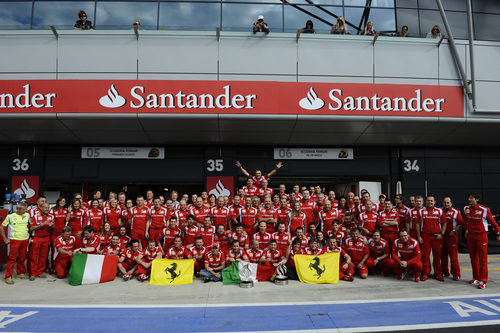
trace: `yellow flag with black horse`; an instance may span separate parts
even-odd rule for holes
[[[295,255],[294,259],[298,277],[301,282],[316,284],[331,284],[338,283],[339,279],[339,267],[340,253],[338,252],[329,253],[320,255]]]
[[[150,285],[169,285],[192,284],[194,271],[194,259],[182,259],[178,260],[170,259],[155,259],[152,263],[151,276]]]

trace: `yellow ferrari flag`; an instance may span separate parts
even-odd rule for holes
[[[312,255],[295,255],[294,259],[298,276],[301,282],[314,284],[325,283],[331,284],[339,282],[339,264],[340,252],[333,252],[316,256]]]
[[[152,264],[150,285],[169,285],[192,284],[194,271],[194,260],[190,259],[172,260],[174,259],[155,259]]]

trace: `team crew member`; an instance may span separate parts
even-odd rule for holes
[[[339,279],[351,282],[354,280],[353,276],[347,274],[347,272],[352,265],[350,256],[347,254],[343,248],[338,246],[337,242],[337,238],[333,237],[328,237],[328,246],[323,249],[323,253],[327,253],[338,252],[340,253],[339,268]]]
[[[411,237],[418,240],[417,230],[416,225],[420,217],[420,210],[424,207],[423,202],[424,204],[424,200],[422,196],[416,196],[414,202],[414,206],[415,207],[410,210],[411,219],[410,217],[410,226],[406,228],[409,232],[410,237]]]
[[[306,215],[303,211],[302,213],[302,208],[301,203],[297,201],[293,203],[293,208],[290,214],[290,221],[289,228],[288,232],[293,236],[295,236],[298,228],[304,229],[306,225],[306,219],[307,219]]]
[[[220,251],[221,251],[226,254],[228,250],[229,251],[231,239],[230,240],[229,234],[230,232],[225,230],[225,228],[223,224],[219,224],[216,228],[213,239],[214,242],[218,242],[220,247]]]
[[[181,231],[177,225],[177,219],[175,216],[171,216],[168,223],[168,227],[164,228],[161,237],[163,240],[163,249],[165,253],[169,250],[170,247],[174,245],[174,242],[176,237],[181,235]]]
[[[252,246],[250,249],[246,250],[246,253],[248,257],[250,262],[253,263],[258,264],[264,253],[264,251],[260,249],[259,241],[257,240],[253,240],[252,242]]]
[[[227,267],[231,266],[233,262],[240,262],[242,261],[249,262],[249,259],[244,250],[240,247],[240,243],[238,240],[234,240],[231,244],[231,248],[228,252],[226,256],[226,267]]]
[[[185,200],[181,200],[179,204],[179,209],[178,209],[173,213],[177,218],[179,225],[183,225],[185,222],[188,216],[192,214],[191,213],[187,206],[187,201]]]
[[[51,266],[49,267],[53,273],[55,268],[52,262],[55,254],[55,242],[56,238],[62,234],[62,231],[66,224],[66,217],[68,213],[68,209],[66,207],[67,202],[65,198],[61,197],[56,200],[56,206],[50,210],[50,215],[52,215],[54,219],[54,223],[55,227],[52,229],[50,237],[50,259]]]
[[[42,207],[47,201],[45,196],[39,196],[37,199],[37,205],[29,210],[28,212],[30,216],[30,219],[34,219],[32,218],[42,213]]]
[[[263,254],[260,262],[263,264],[268,264],[274,267],[278,267],[281,264],[285,264],[286,262],[286,258],[277,248],[277,243],[275,240],[271,240],[269,244],[269,249],[265,250]]]
[[[434,276],[438,281],[444,282],[444,280],[441,268],[441,257],[442,241],[447,225],[445,217],[442,210],[435,207],[435,200],[434,196],[426,196],[426,207],[420,210],[416,228],[419,243],[422,245],[422,258],[423,270],[421,280],[426,281],[430,274],[430,254],[432,249],[433,260]]]
[[[225,267],[225,256],[219,249],[219,244],[214,242],[211,246],[211,251],[207,252],[205,256],[204,265],[205,268],[201,270],[200,275],[204,277],[204,282],[215,281],[213,282],[222,281],[222,276],[221,272]]]
[[[42,275],[45,270],[46,264],[48,258],[50,238],[51,231],[54,229],[54,223],[53,216],[49,215],[50,207],[48,203],[44,203],[41,207],[41,213],[33,216],[30,225],[30,232],[32,232],[32,242],[30,246],[29,256],[30,266],[30,281],[34,281],[38,277],[46,277]]]
[[[131,239],[131,237],[127,235],[127,229],[125,226],[121,226],[119,231],[119,235],[121,246],[124,249],[129,247]]]
[[[119,259],[117,267],[119,271],[122,275],[123,280],[126,281],[130,280],[134,275],[137,269],[138,264],[137,263],[136,258],[141,254],[139,250],[139,240],[132,239],[130,243],[130,248],[126,248],[122,253]]]
[[[192,207],[190,213],[195,217],[196,223],[199,227],[203,225],[204,218],[207,216],[210,216],[210,208],[204,206],[204,202],[202,197],[197,197],[195,203],[195,207]]]
[[[103,254],[104,250],[111,244],[113,234],[111,230],[111,226],[109,222],[105,222],[102,228],[101,233],[98,233],[97,236],[100,240],[100,244],[98,252],[99,254]]]
[[[308,255],[321,255],[323,252],[322,248],[318,247],[318,240],[315,238],[310,238],[309,242],[309,246],[305,248],[304,252]]]
[[[279,200],[280,206],[279,204],[279,208],[276,209],[277,218],[277,222],[278,224],[281,222],[285,223],[285,226],[288,231],[288,227],[290,220],[290,215],[291,209],[290,209],[287,201],[287,197],[283,196],[281,196]]]
[[[352,276],[354,275],[355,271],[357,271],[362,279],[366,279],[368,276],[368,269],[365,264],[366,261],[369,257],[369,248],[360,237],[359,229],[353,227],[350,232],[351,238],[347,239],[344,248],[346,252],[351,258],[353,265],[347,270],[347,275]]]
[[[278,222],[277,226],[278,230],[279,231],[275,232],[271,235],[271,239],[272,239],[276,240],[278,248],[278,249],[282,254],[286,254],[286,252],[291,240],[291,235],[287,232],[286,231],[286,226],[284,222]]]
[[[150,222],[151,216],[148,207],[145,205],[143,196],[139,195],[136,199],[136,203],[137,205],[130,210],[130,215],[129,223],[131,226],[131,238],[139,240],[140,244],[142,248],[146,248],[147,244],[147,240],[149,237],[149,232]]]
[[[101,230],[103,224],[104,216],[103,212],[104,211],[99,208],[99,200],[95,199],[94,198],[91,202],[91,207],[90,209],[86,211],[85,217],[86,225],[91,225],[93,228],[95,232]]]
[[[269,180],[271,176],[273,176],[283,165],[281,161],[277,164],[275,169],[271,170],[268,174],[264,175],[262,175],[262,171],[260,170],[256,170],[253,176],[248,171],[243,168],[242,164],[238,161],[236,161],[236,166],[241,170],[244,175],[250,178],[256,183],[257,187],[261,187],[261,184],[264,179]]]
[[[372,238],[368,240],[368,244],[370,255],[366,262],[366,265],[371,275],[375,275],[378,267],[380,270],[384,276],[387,276],[390,268],[393,267],[394,263],[390,256],[390,249],[389,245],[387,241],[381,238],[380,231],[376,230],[372,233]]]
[[[83,230],[82,247],[75,250],[76,253],[80,253],[97,254],[98,249],[100,245],[100,238],[96,235],[94,234],[94,230],[92,226],[88,224]]]
[[[308,238],[305,236],[304,231],[302,227],[298,227],[296,231],[296,236],[292,238],[292,242],[297,239],[298,240],[299,240],[301,244],[301,247],[304,251],[308,244]]]
[[[272,233],[277,230],[276,229],[277,218],[278,219],[277,213],[273,206],[272,201],[270,196],[266,196],[264,200],[264,207],[259,210],[257,217],[258,217],[259,224],[259,226],[261,222],[265,222],[267,226],[267,231],[268,233]]]
[[[417,241],[409,236],[407,230],[401,230],[399,233],[399,238],[395,242],[392,252],[392,258],[394,262],[393,269],[394,273],[397,275],[399,280],[403,280],[409,270],[413,271],[415,282],[420,282],[420,272],[422,271],[421,252]]]
[[[138,251],[139,255],[135,259],[137,263],[137,267],[136,276],[137,280],[144,281],[148,279],[150,274],[153,260],[162,258],[162,251],[160,247],[156,245],[156,241],[151,238],[148,241],[148,245],[146,249]]]
[[[209,216],[205,216],[203,224],[204,225],[199,228],[197,235],[203,238],[204,245],[208,248],[211,247],[211,246],[214,241],[214,235],[216,231],[216,227],[212,225],[211,217]]]
[[[118,201],[113,198],[109,200],[109,206],[104,208],[103,212],[104,216],[104,221],[110,223],[112,231],[112,233],[118,233],[121,223],[121,209],[118,205]]]
[[[299,279],[297,273],[294,258],[295,255],[300,254],[305,254],[301,246],[301,244],[300,240],[296,240],[292,241],[291,246],[287,249],[287,253],[286,257],[287,259],[286,263],[287,271],[287,277],[292,280],[297,280]]]
[[[245,232],[251,237],[256,231],[257,224],[256,222],[258,211],[256,208],[252,207],[252,201],[251,197],[245,197],[245,207],[239,209],[239,223],[241,223]]]
[[[358,217],[358,227],[362,233],[366,238],[371,238],[377,227],[379,217],[378,213],[374,211],[373,203],[369,200],[367,200],[364,205],[365,209],[365,212],[361,212]]]
[[[341,229],[341,224],[338,220],[334,220],[333,223],[333,229],[332,231],[327,233],[327,236],[336,238],[337,242],[337,246],[342,247],[346,239],[345,234]]]
[[[302,199],[300,200],[301,206],[301,210],[305,215],[306,217],[304,225],[305,230],[308,230],[311,223],[315,223],[317,219],[316,212],[316,202],[310,197],[310,193],[309,190],[305,190],[303,191],[302,192]]]
[[[249,236],[248,235],[243,229],[243,225],[239,223],[235,225],[235,231],[231,233],[230,237],[233,241],[237,239],[240,243],[240,247],[241,247],[245,250],[249,248],[250,244]]]
[[[458,259],[458,239],[457,232],[460,230],[464,223],[460,211],[452,207],[453,203],[450,197],[443,197],[443,208],[442,208],[446,221],[446,230],[443,239],[443,243],[441,261],[442,271],[444,276],[450,276],[450,271],[448,265],[448,257],[450,258],[451,266],[451,273],[453,280],[460,280],[460,267]]]
[[[399,218],[400,228],[404,229],[409,230],[411,219],[411,209],[408,207],[404,205],[405,197],[401,194],[399,194],[395,196],[395,204],[396,204],[395,208],[399,215]]]
[[[263,179],[261,182],[261,185],[257,192],[257,195],[263,199],[264,199],[265,196],[269,195],[269,197],[272,197],[274,195],[274,191],[273,189],[268,187],[268,181],[267,179]]]
[[[199,273],[204,267],[204,260],[207,250],[207,249],[203,244],[203,238],[201,237],[196,237],[194,244],[194,246],[190,248],[190,250],[192,254],[193,259],[195,260],[194,267],[194,271],[197,277],[198,275],[199,277]]]
[[[480,289],[484,289],[488,280],[487,254],[488,236],[488,223],[489,221],[497,234],[497,241],[500,241],[500,229],[489,208],[480,204],[480,198],[479,194],[473,193],[468,195],[468,205],[464,207],[464,217],[466,229],[466,236],[473,273],[473,278],[469,283],[476,285]]]
[[[165,253],[165,258],[168,259],[191,259],[192,257],[191,252],[183,246],[182,245],[182,238],[179,236],[175,236],[173,246],[170,247]]]
[[[270,240],[271,240],[271,234],[267,232],[266,233],[267,227],[266,222],[259,222],[259,232],[253,235],[253,240],[255,240],[259,241],[259,243],[260,249],[264,250],[268,248]]]
[[[333,231],[333,222],[334,220],[338,220],[339,216],[339,213],[337,209],[332,207],[332,202],[329,200],[325,200],[323,209],[320,211],[318,215],[320,223],[319,229],[325,234],[328,234],[329,231]]]
[[[231,216],[229,208],[224,206],[224,197],[220,196],[217,200],[217,206],[212,208],[210,214],[211,217],[214,222],[214,225],[218,226],[220,224],[224,225],[224,229],[230,230],[231,228]]]
[[[388,242],[390,247],[393,247],[394,241],[398,238],[399,222],[399,214],[393,209],[392,202],[390,198],[386,198],[384,202],[384,211],[379,214],[378,228],[381,228],[381,234],[382,238]]]
[[[71,205],[70,209],[66,218],[66,225],[70,227],[72,231],[72,236],[75,236],[76,243],[75,244],[76,248],[81,246],[82,230],[84,225],[84,221],[85,211],[81,207],[81,199],[74,198]]]
[[[153,201],[153,206],[150,210],[151,220],[149,231],[149,237],[155,240],[156,244],[160,244],[161,239],[162,237],[163,231],[167,226],[167,220],[168,212],[167,208],[162,206],[160,198],[155,198]],[[176,221],[177,224],[177,218]]]
[[[195,224],[195,219],[193,215],[188,215],[186,219],[186,222],[182,224],[184,238],[183,236],[183,245],[187,247],[185,248],[191,249],[195,244],[195,240],[197,236],[199,229]]]
[[[74,252],[76,240],[74,236],[71,236],[71,229],[69,226],[65,226],[61,235],[56,238],[55,243],[54,264],[56,276],[61,279],[67,276]]]
[[[122,244],[120,241],[120,238],[118,234],[114,234],[111,239],[111,243],[108,246],[103,249],[103,254],[108,255],[116,256],[120,256],[123,249]]]
[[[23,202],[18,203],[16,212],[9,215],[6,218],[3,222],[0,228],[0,234],[5,244],[9,246],[9,254],[5,274],[5,282],[8,284],[15,284],[12,278],[14,265],[17,261],[16,271],[18,279],[24,279],[26,276],[26,267],[24,263],[28,247],[30,218],[27,212],[27,204]],[[6,235],[3,227],[6,227],[8,234]]]
[[[121,217],[123,224],[127,229],[127,232],[130,231],[131,213],[131,211],[133,207],[133,202],[131,199],[127,199],[125,205],[125,206],[122,210]]]

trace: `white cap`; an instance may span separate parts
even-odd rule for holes
[[[259,15],[258,18],[258,20],[264,20],[264,19],[263,15]]]

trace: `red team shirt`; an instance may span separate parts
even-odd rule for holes
[[[72,235],[74,235],[77,233],[82,231],[83,225],[83,221],[85,213],[85,212],[82,208],[76,209],[78,210],[73,209],[70,214],[70,218],[68,224],[68,226],[70,226],[72,230]]]
[[[319,213],[319,218],[321,225],[321,229],[325,235],[328,231],[333,230],[333,222],[335,219],[339,219],[339,213],[337,209],[336,208],[332,208],[331,210],[327,212],[323,210],[322,209]]]
[[[372,210],[371,212],[368,212],[360,213],[358,219],[358,223],[361,227],[366,228],[369,232],[368,236],[369,235],[370,235],[377,229],[377,225],[379,217],[379,215]],[[362,233],[365,234],[365,232]]]
[[[274,232],[271,237],[272,239],[276,240],[278,247],[281,253],[286,253],[287,248],[291,238],[291,236],[289,233],[285,232],[282,234],[281,234],[278,232]]]
[[[228,225],[228,220],[231,216],[229,208],[225,207],[220,208],[218,207],[213,207],[211,210],[211,214],[214,226],[218,226],[220,224],[224,225],[224,226],[227,231]]]
[[[392,210],[392,211],[388,213],[384,211],[379,214],[378,226],[381,227],[384,222],[388,221],[392,221],[394,220],[399,221],[399,214],[394,210]],[[382,228],[382,232],[384,233],[390,232],[394,233],[398,233],[400,227],[396,226],[388,226]]]
[[[131,230],[134,230],[138,232],[145,232],[147,223],[151,218],[149,211],[149,209],[145,206],[141,207],[143,208],[133,207],[130,212],[132,221],[131,222]]]
[[[253,240],[255,240],[259,241],[259,248],[263,250],[269,246],[269,243],[271,239],[271,234],[267,232],[266,231],[263,235],[259,232],[253,235]]]
[[[55,218],[51,215],[45,215],[39,214],[34,216],[31,220],[30,224],[30,228],[40,225],[48,221],[52,222],[53,224]],[[51,231],[47,225],[39,229],[32,232],[33,237],[46,237],[50,236],[51,232]]]
[[[104,214],[102,210],[97,209],[97,210],[92,209],[88,209],[85,216],[86,223],[87,225],[91,225],[94,229],[95,232],[98,232],[102,227],[104,218]]]
[[[216,255],[213,254],[212,251],[210,251],[206,253],[204,263],[206,265],[210,265],[208,266],[212,268],[216,268],[218,267],[223,263],[225,263],[225,255],[221,251]]]
[[[67,257],[68,255],[60,253],[59,250],[62,249],[69,252],[74,250],[76,238],[74,236],[70,236],[68,240],[67,240],[61,235],[55,239],[55,247],[56,251],[54,254],[53,260],[54,259],[58,258],[56,257],[64,258],[62,257]]]
[[[365,255],[369,254],[369,250],[368,245],[364,244],[363,240],[359,239],[355,242],[352,238],[348,238],[345,243],[344,248],[344,249],[351,258],[351,260],[355,265],[359,263],[363,258]]]
[[[484,233],[488,231],[488,221],[491,223],[496,232],[500,232],[500,229],[491,212],[489,208],[479,204],[475,205],[477,206],[468,205],[464,207],[464,218],[467,231],[471,232],[480,233]]]
[[[155,230],[164,228],[167,226],[167,222],[170,214],[169,215],[168,209],[164,207],[160,207],[159,209],[155,209],[155,207],[150,208],[150,213],[151,219],[150,228]]]
[[[199,228],[197,235],[197,237],[200,236],[202,237],[204,242],[204,246],[209,247],[211,246],[214,240],[214,233],[215,235],[216,228],[215,226],[211,226],[208,228],[207,228],[204,226],[203,226]]]
[[[54,221],[55,225],[54,233],[58,234],[58,235],[62,233],[62,230],[66,224],[66,218],[68,213],[68,209],[64,208],[63,209],[57,208],[59,209],[51,209],[50,214],[54,217]]]
[[[100,240],[99,236],[95,234],[92,238],[88,239],[84,237],[82,240],[82,248],[91,247],[95,248],[93,252],[86,252],[89,254],[97,254],[97,249],[99,248],[100,244]]]
[[[448,210],[442,209],[445,216],[445,219],[447,223],[446,232],[445,230],[446,235],[447,235],[459,225],[464,225],[464,221],[463,221],[461,213],[456,209],[452,207]]]
[[[109,207],[105,207],[103,211],[104,215],[104,221],[110,223],[111,227],[114,232],[118,231],[120,226],[119,224],[119,220],[122,214],[122,211],[120,207],[115,207],[117,208],[113,209]]]
[[[183,246],[176,248],[172,246],[166,251],[165,256],[168,259],[187,259],[190,254],[191,256],[191,252]]]
[[[428,234],[436,234],[441,233],[441,224],[445,222],[445,218],[442,209],[434,207],[433,209],[429,210],[426,208],[422,208],[419,213],[419,218],[417,222],[421,222],[421,233]]]
[[[260,258],[263,256],[264,252],[264,251],[260,249],[256,251],[250,248],[251,249],[246,250],[246,253],[251,263],[259,263]]]
[[[240,246],[244,248],[245,246],[248,247],[250,243],[248,234],[244,232],[243,233],[238,235],[236,232],[232,232],[234,233],[231,233],[231,238],[234,242],[234,240],[238,240],[240,244]]]

